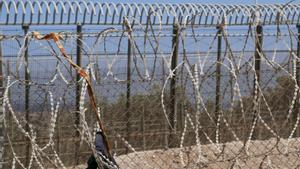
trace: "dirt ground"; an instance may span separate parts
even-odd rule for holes
[[[125,155],[117,156],[116,160],[121,169],[194,169],[198,168],[217,169],[237,168],[244,169],[259,169],[257,168],[287,169],[300,168],[300,138],[294,138],[289,140],[285,139],[278,140],[274,138],[262,141],[251,141],[247,149],[242,142],[233,142],[217,145],[215,144],[201,145],[199,150],[196,146],[182,148],[184,149],[177,148],[165,150],[156,150],[137,152],[130,153]],[[82,165],[75,168],[79,169],[85,169],[86,165]],[[182,152],[182,156],[180,156],[180,152]]]

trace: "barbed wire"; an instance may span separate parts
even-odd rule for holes
[[[97,33],[68,32],[44,34],[48,38],[38,37],[36,32],[29,32],[25,36],[15,35],[1,35],[1,43],[18,40],[18,50],[13,68],[9,68],[9,64],[3,64],[6,69],[6,83],[3,98],[3,117],[6,133],[8,166],[15,168],[67,168],[71,163],[79,168],[79,151],[83,149],[96,157],[98,164],[114,168],[187,168],[208,167],[212,168],[235,167],[268,167],[285,165],[290,166],[300,165],[281,160],[297,160],[297,145],[299,141],[299,98],[299,51],[295,54],[294,43],[299,44],[298,33],[286,22],[286,33],[278,26],[269,36],[257,31],[260,25],[251,25],[244,29],[245,33],[230,34],[226,24],[220,26],[211,34],[200,34],[199,37],[210,37],[203,53],[200,45],[195,49],[189,48],[189,43],[199,43],[192,29],[181,25],[175,25],[171,34],[173,39],[168,52],[160,45],[164,42],[164,33],[161,24],[154,30],[150,21],[145,26],[134,18],[123,18],[123,27],[110,28],[101,30]],[[101,131],[107,133],[109,143],[115,143],[112,147],[118,166],[106,154],[96,151],[94,144],[94,127],[97,122],[95,115],[104,122]],[[53,68],[49,61],[42,65],[42,59],[37,58],[34,62],[41,68],[36,70],[29,64],[28,55],[34,44],[38,54],[42,51],[53,57]],[[275,46],[265,52],[262,37],[275,37]],[[64,158],[65,148],[75,142],[72,153],[76,158],[70,162]],[[24,140],[27,153],[22,152],[20,147],[14,145],[17,139]],[[85,97],[91,94],[89,88],[93,86],[95,100],[92,106]],[[52,75],[40,81],[41,72],[47,65],[52,68],[45,72]],[[76,64],[74,60],[81,54],[85,57],[84,64]],[[72,143],[61,143],[60,138],[72,138]],[[127,58],[121,57],[121,47],[128,51]],[[21,97],[24,93],[23,88],[32,90],[26,98]],[[240,37],[238,47],[229,37]],[[116,37],[116,43],[109,43],[110,34]],[[47,113],[45,117],[37,118],[38,111]],[[245,53],[253,47],[253,55],[247,57]],[[52,39],[61,42],[57,47],[49,38],[51,34]],[[288,52],[287,56],[278,55],[280,50]],[[141,28],[138,36],[132,26]],[[98,50],[102,50],[102,60],[99,61]],[[79,51],[72,52],[71,46],[76,46]],[[78,72],[87,76],[76,77]],[[28,105],[17,106],[21,101]],[[111,98],[104,98],[107,91]],[[126,68],[120,73],[120,65]],[[128,62],[118,63],[121,59]],[[262,78],[264,74],[271,77]],[[76,100],[79,104],[70,103]],[[216,81],[217,77],[224,81]],[[33,117],[25,117],[24,113]],[[149,52],[155,56],[149,57]],[[188,56],[195,53],[195,57]],[[217,54],[219,58],[211,56]],[[217,52],[212,50],[217,47]],[[37,77],[32,77],[35,72]],[[101,91],[96,89],[103,87]],[[15,129],[16,134],[11,133]],[[218,66],[220,71],[215,70]]]

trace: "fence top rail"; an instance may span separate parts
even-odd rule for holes
[[[139,24],[166,25],[171,25],[177,23],[184,25],[207,26],[215,26],[221,23],[228,25],[247,25],[259,22],[264,25],[298,24],[300,21],[300,4],[291,3],[289,4],[261,4],[257,5],[237,4],[226,5],[222,4],[210,4],[188,3],[173,4],[165,3],[144,4],[142,3],[102,3],[95,1],[77,0],[79,1],[59,0],[2,0],[0,3],[0,25],[66,25],[82,24],[89,25],[122,25],[124,17],[128,18],[132,23]]]

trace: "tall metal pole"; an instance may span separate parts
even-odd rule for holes
[[[260,96],[259,86],[261,77],[260,78],[261,64],[261,58],[260,56],[262,52],[263,36],[263,28],[261,25],[257,25],[256,28],[255,48],[254,62],[255,70],[255,74],[257,79],[254,78],[254,95],[256,95],[257,96],[255,102],[257,105],[257,106],[254,111],[254,116],[253,120],[255,120],[255,124],[257,125],[257,121],[258,117],[257,116],[258,112],[257,111],[260,99],[259,100]],[[261,132],[260,131],[258,128],[255,133],[256,133],[255,136],[260,137]]]
[[[219,131],[220,129],[220,121],[219,123],[220,117],[220,110],[221,100],[220,102],[221,94],[221,61],[222,43],[222,29],[224,29],[220,26],[216,28],[218,29],[218,31],[217,36],[218,34],[217,54],[216,72],[216,89],[215,106],[215,119],[217,126],[216,125],[217,129],[215,130]],[[219,142],[219,140],[217,140],[218,136],[217,138],[216,136],[216,142]],[[216,135],[218,134],[216,131]]]
[[[9,133],[8,133],[13,139],[14,135],[14,130],[12,117],[11,113],[8,113],[8,118],[7,116],[8,121]],[[6,62],[7,68],[6,66],[6,71],[8,76],[11,76],[10,63],[10,62],[8,59]],[[11,91],[8,91],[8,95],[9,99],[11,95],[10,92]]]
[[[77,31],[76,29],[77,35],[76,54],[76,64],[81,67],[82,57],[82,26],[81,24],[77,24]],[[75,125],[78,130],[80,124],[80,114],[79,110],[80,106],[80,101],[81,85],[79,84],[80,76],[77,72],[76,75],[76,82],[77,80],[76,89],[76,104]],[[77,129],[75,134],[77,141],[76,139],[75,154],[75,165],[78,165],[79,163],[79,148],[80,144],[79,140],[80,134]]]
[[[261,25],[257,25],[256,30],[255,48],[255,64],[254,62],[255,68],[255,73],[257,77],[257,82],[260,83],[260,76],[261,62],[261,58],[260,56],[262,52],[263,35],[263,27]],[[259,92],[258,87],[255,80],[254,81],[254,87],[255,85],[254,89],[255,89],[258,95]]]
[[[142,150],[146,150],[146,144],[145,129],[145,111],[146,109],[144,108],[147,108],[145,101],[143,104],[141,118],[141,124],[142,138]]]
[[[164,146],[166,150],[168,148],[169,140],[168,142],[169,136],[169,131],[168,124],[167,120],[169,119],[164,119],[163,123],[164,127]],[[165,81],[165,73],[166,75],[165,70],[165,62],[163,56],[162,59],[162,82],[161,84],[163,88]]]
[[[296,63],[296,78],[298,86],[300,85],[300,60],[299,62],[300,54],[300,24],[297,24],[298,33],[297,48],[297,58],[298,56]],[[295,117],[296,119],[299,114],[300,116],[300,103],[299,98],[300,98],[298,94],[298,99],[296,101],[296,110],[294,114],[298,114]],[[298,126],[296,132],[296,137],[299,137],[300,135],[300,130]]]
[[[129,143],[130,139],[130,127],[131,129],[130,118],[131,114],[130,111],[131,101],[130,103],[131,95],[131,52],[132,44],[130,39],[128,39],[128,43],[127,60],[127,82],[126,99],[126,109],[127,127],[127,138],[126,138]],[[126,153],[130,152],[129,151],[128,147],[127,149],[126,147]]]
[[[25,51],[24,55],[25,63],[25,98],[25,119],[27,123],[26,124],[25,129],[28,133],[29,131],[29,125],[28,127],[29,121],[29,100],[30,90],[29,81],[30,77],[28,69],[29,64],[28,59],[28,47],[29,49],[28,42],[28,38],[25,37]],[[27,140],[26,147],[26,166],[30,165],[29,164],[30,158],[30,140]],[[26,36],[28,32],[29,28],[29,26],[28,25],[24,25],[22,26],[25,36]]]
[[[0,43],[0,99],[1,97],[0,104],[0,116],[3,116],[3,94],[4,90],[3,81],[4,77],[3,79],[2,65],[3,61],[2,50],[1,40]],[[3,121],[4,123],[3,118],[0,123],[0,169],[4,168],[3,167],[4,157],[3,159],[4,151],[4,133],[3,129],[4,131]]]
[[[176,131],[177,115],[177,109],[176,90],[176,71],[174,71],[173,74],[174,75],[170,80],[170,111],[169,116],[171,135],[170,134],[171,139],[169,139],[169,146],[173,146],[171,144],[172,139],[174,142],[175,137],[173,137]],[[173,30],[172,47],[172,52],[171,69],[173,70],[176,68],[178,60],[178,56],[179,34],[179,29],[178,25],[174,24],[173,26]]]

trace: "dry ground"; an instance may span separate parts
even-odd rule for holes
[[[183,148],[183,160],[184,166],[181,162],[180,153],[180,149],[176,148],[167,150],[155,150],[131,153],[124,155],[117,156],[116,159],[121,169],[181,169],[186,168],[190,169],[199,168],[217,169],[238,168],[244,169],[273,168],[283,169],[300,168],[300,138],[294,138],[289,140],[285,139],[278,140],[273,138],[272,139],[261,141],[252,141],[249,145],[248,152],[242,142],[231,142],[217,146],[213,144],[201,145],[201,156],[199,156],[199,149],[195,146]],[[85,169],[85,165],[75,167],[78,169]]]

